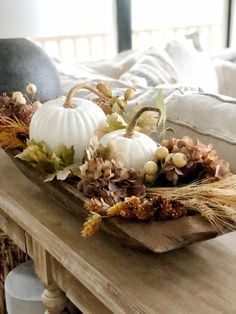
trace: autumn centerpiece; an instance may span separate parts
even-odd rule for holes
[[[127,103],[134,95],[134,90],[130,88],[124,91],[124,95],[114,95],[109,85],[100,82],[95,88],[81,84],[71,89],[66,97],[51,100],[43,104],[34,98],[36,87],[33,83],[27,86],[25,95],[17,91],[0,96],[0,146],[6,150],[14,150],[17,158],[40,170],[45,175],[45,185],[49,181],[64,181],[74,189],[82,193],[89,216],[83,227],[82,236],[86,238],[94,234],[103,222],[119,217],[137,222],[160,220],[173,220],[184,216],[201,215],[220,231],[236,228],[236,176],[231,174],[227,160],[221,160],[210,143],[206,145],[190,138],[187,133],[183,138],[176,138],[172,129],[165,129],[165,108],[162,92],[158,92],[156,104],[151,107],[143,107],[136,105],[133,110],[127,110]],[[93,98],[87,99],[75,97],[82,88],[90,92]]]

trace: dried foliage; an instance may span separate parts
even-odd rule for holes
[[[0,147],[4,148],[5,149],[24,149],[26,146],[26,141],[29,135],[29,130],[27,125],[22,121],[15,117],[13,120],[12,118],[2,115],[4,116],[0,116]]]
[[[114,204],[122,200],[126,197],[134,195],[134,196],[143,197],[145,196],[145,187],[143,183],[143,176],[138,172],[132,169],[119,168],[113,160],[103,160],[103,158],[96,158],[85,162],[85,163],[81,168],[81,181],[79,187],[82,191],[86,197],[102,199],[108,204],[112,206]]]
[[[142,199],[138,198],[134,196],[126,199],[122,202],[118,203],[111,207],[107,211],[107,216],[121,216],[127,218],[136,218],[140,220],[147,220],[151,218],[160,220],[171,219],[176,219],[185,215],[186,215],[187,211],[181,202],[174,200],[169,200],[158,195],[153,197]]]
[[[24,149],[26,146],[26,139],[28,138],[29,132],[28,127],[32,117],[36,109],[32,104],[34,97],[34,93],[30,98],[18,91],[7,94],[0,95],[0,147],[7,149]]]
[[[172,188],[163,188],[159,187],[147,188],[146,191],[147,195],[152,196],[157,194],[168,199],[179,201],[189,210],[200,213],[204,217],[211,223],[221,230],[225,228],[236,229],[236,174],[215,182],[210,182],[209,180],[190,184],[182,187]]]
[[[73,147],[68,148],[61,144],[57,148],[53,153],[44,141],[37,143],[33,140],[27,140],[27,146],[22,153],[18,154],[16,157],[22,160],[29,162],[32,166],[40,168],[55,175],[56,176],[59,171],[72,164],[74,156],[74,151]],[[59,175],[64,176],[60,172]],[[66,175],[68,175],[67,172],[66,170]]]
[[[132,111],[126,111],[127,102],[133,98],[135,92],[132,88],[128,88],[124,93],[123,97],[121,96],[113,96],[109,85],[103,83],[97,84],[97,90],[102,95],[94,100],[104,111],[106,113],[107,117],[106,125],[99,128],[96,133],[99,138],[108,133],[120,129],[126,128],[136,113],[143,106],[136,105]],[[148,135],[156,131],[159,120],[159,114],[150,111],[144,113],[139,119],[135,128],[135,130]],[[164,99],[162,93],[159,93],[157,99],[156,107],[160,108],[162,114],[164,110]]]
[[[127,219],[144,220],[156,219],[160,220],[175,219],[193,212],[199,213],[220,230],[229,229],[236,229],[236,176],[231,175],[228,162],[220,159],[211,144],[205,145],[186,136],[181,139],[174,138],[162,141],[162,145],[168,149],[166,158],[152,156],[158,167],[151,184],[157,187],[150,188],[144,186],[144,175],[132,169],[125,169],[122,165],[123,156],[119,156],[115,148],[115,143],[110,143],[107,148],[100,146],[97,138],[92,139],[91,144],[86,150],[83,165],[73,165],[74,150],[61,145],[55,152],[51,152],[45,142],[26,141],[29,135],[28,126],[35,110],[32,104],[34,94],[32,83],[28,92],[33,95],[31,99],[19,92],[0,96],[0,147],[7,149],[17,148],[23,150],[17,157],[49,173],[46,181],[56,180],[65,180],[73,175],[76,179],[72,182],[91,200],[86,201],[85,206],[90,214],[83,227],[82,237],[86,238],[97,232],[101,225],[103,219],[111,219],[116,216],[123,217]],[[134,90],[129,88],[120,96],[114,95],[109,85],[104,83],[98,83],[96,88],[84,87],[97,95],[95,101],[104,111],[107,115],[106,125],[96,131],[99,137],[106,133],[127,127],[140,106],[136,106],[132,112],[126,112],[127,103],[134,95]],[[148,134],[156,131],[157,125],[162,128],[160,139],[166,133],[165,125],[166,115],[163,95],[161,91],[157,96],[156,107],[162,112],[161,119],[155,112],[145,112],[137,122],[136,130]],[[174,161],[177,153],[184,156],[184,164]],[[185,184],[185,186],[169,188],[158,187],[169,184],[176,185]]]
[[[108,115],[114,113],[112,112],[116,112],[120,113],[125,112],[125,108],[127,104],[127,103],[134,95],[134,89],[130,88],[129,88],[124,92],[123,96],[114,96],[112,92],[111,88],[108,84],[104,83],[98,83],[96,86],[95,93],[98,97],[93,100],[98,106],[100,106],[103,111]]]
[[[121,155],[119,154],[115,148],[115,143],[110,142],[107,146],[108,147],[104,147],[101,145],[100,144],[97,136],[95,136],[91,139],[90,144],[85,151],[84,162],[86,166],[86,161],[94,160],[97,158],[101,158],[104,160],[113,160],[118,168],[119,164],[116,162],[122,159]]]
[[[83,228],[81,232],[82,237],[85,239],[93,235],[97,232],[101,225],[102,221],[102,216],[97,213],[91,212],[91,214],[86,221],[83,226]]]
[[[110,208],[110,206],[102,200],[94,199],[95,198],[87,200],[86,200],[84,205],[86,209],[90,212],[95,212],[101,214],[106,214],[108,208]]]
[[[0,116],[4,116],[13,119],[17,118],[16,119],[20,120],[25,123],[23,124],[29,125],[30,122],[35,110],[32,105],[32,101],[28,98],[25,98],[26,102],[24,105],[20,103],[11,95],[3,94],[0,98]]]
[[[134,110],[130,112],[122,111],[114,105],[114,112],[111,112],[113,113],[107,115],[106,125],[105,126],[101,126],[96,132],[97,136],[100,138],[104,135],[111,132],[119,129],[123,129],[127,128],[128,125],[134,116],[137,112],[139,110],[143,107],[136,105]],[[148,135],[157,130],[157,128],[159,120],[159,115],[155,112],[148,111],[143,113],[141,117],[138,119],[137,124],[135,127],[135,130]]]
[[[207,178],[221,179],[230,175],[229,163],[227,161],[219,159],[218,155],[211,144],[205,145],[198,141],[196,143],[190,138],[185,136],[181,139],[173,138],[169,140],[164,140],[162,143],[163,146],[167,147],[170,153],[182,153],[186,156],[187,160],[187,164],[180,169],[176,167],[173,163],[171,159],[163,164],[162,165],[162,171],[167,179],[175,185],[183,178],[185,180],[181,183],[187,183],[191,182],[195,180],[199,180]]]
[[[98,230],[101,225],[102,219],[111,218],[115,216],[120,216],[129,219],[147,220],[154,219],[161,220],[172,219],[176,219],[186,215],[187,211],[185,207],[181,202],[174,200],[169,200],[160,196],[156,196],[148,198],[143,199],[135,196],[125,198],[123,202],[119,202],[110,207],[105,203],[101,201],[94,199],[90,200],[86,202],[86,208],[92,215],[85,223],[83,226],[82,233],[83,237],[86,238],[94,234]]]

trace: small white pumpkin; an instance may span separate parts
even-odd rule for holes
[[[63,97],[49,101],[42,105],[35,113],[30,123],[29,132],[30,139],[33,139],[37,142],[44,140],[53,152],[59,144],[63,144],[67,147],[73,146],[75,151],[74,162],[81,162],[86,148],[88,146],[91,139],[95,134],[97,128],[106,121],[106,115],[100,107],[94,103],[88,100],[72,97],[80,89],[84,88],[89,89],[82,85],[77,85],[69,91],[67,98]]]
[[[105,148],[111,143],[113,144],[114,154],[115,155],[119,156],[122,161],[122,166],[129,169],[133,168],[136,170],[143,171],[144,165],[147,161],[150,161],[153,157],[157,148],[157,143],[152,139],[148,136],[140,132],[134,131],[138,118],[146,111],[155,111],[159,113],[159,121],[161,112],[158,108],[148,107],[143,107],[135,114],[129,125],[126,129],[122,129],[111,132],[103,136],[100,140],[100,144]]]

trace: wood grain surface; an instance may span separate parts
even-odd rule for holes
[[[176,314],[236,314],[236,300],[235,296],[236,286],[236,233],[234,232],[212,240],[198,243],[188,247],[162,254],[143,252],[129,248],[112,239],[105,233],[99,232],[97,236],[87,240],[83,240],[80,235],[82,221],[64,209],[28,180],[16,167],[4,152],[0,152],[0,206],[6,215],[16,222],[31,237],[37,241],[51,255],[55,280],[58,279],[58,285],[63,289],[60,268],[67,270],[68,277],[64,276],[64,290],[68,289],[68,294],[79,306],[78,293],[76,282],[78,282],[78,290],[82,285],[81,294],[86,290],[91,299],[96,298],[98,303],[97,311],[88,308],[84,300],[84,313],[102,313],[111,312],[120,314],[125,313]],[[69,277],[73,283],[69,289]],[[105,312],[104,307],[108,310]]]
[[[220,235],[220,231],[215,228],[203,218],[199,215],[183,217],[176,220],[158,221],[152,221],[148,222],[140,221],[136,221],[119,218],[113,218],[109,220],[105,220],[102,225],[103,231],[104,230],[126,244],[143,250],[149,250],[156,253],[161,253],[173,250],[197,242],[203,241]],[[9,150],[8,154],[21,171],[32,181],[67,210],[77,216],[86,218],[88,214],[83,207],[83,200],[86,198],[77,189],[62,181],[44,182],[46,174],[39,171],[28,164],[14,157],[14,152]]]

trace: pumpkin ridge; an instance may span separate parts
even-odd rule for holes
[[[82,115],[84,116],[82,117],[86,117],[86,121],[89,125],[89,130],[90,130],[94,127],[92,126],[97,124],[97,119],[92,115],[91,115],[89,111],[83,111]],[[87,128],[88,130],[88,125]],[[90,135],[92,135],[91,133]]]
[[[141,140],[141,136],[137,136],[139,137],[135,137],[136,142],[136,144],[137,142],[136,147],[138,147],[140,152],[141,152],[143,156],[142,155],[142,159],[145,158],[146,154],[145,149],[144,151],[143,145]],[[141,170],[140,168],[139,170]],[[139,157],[140,159],[140,156]]]

